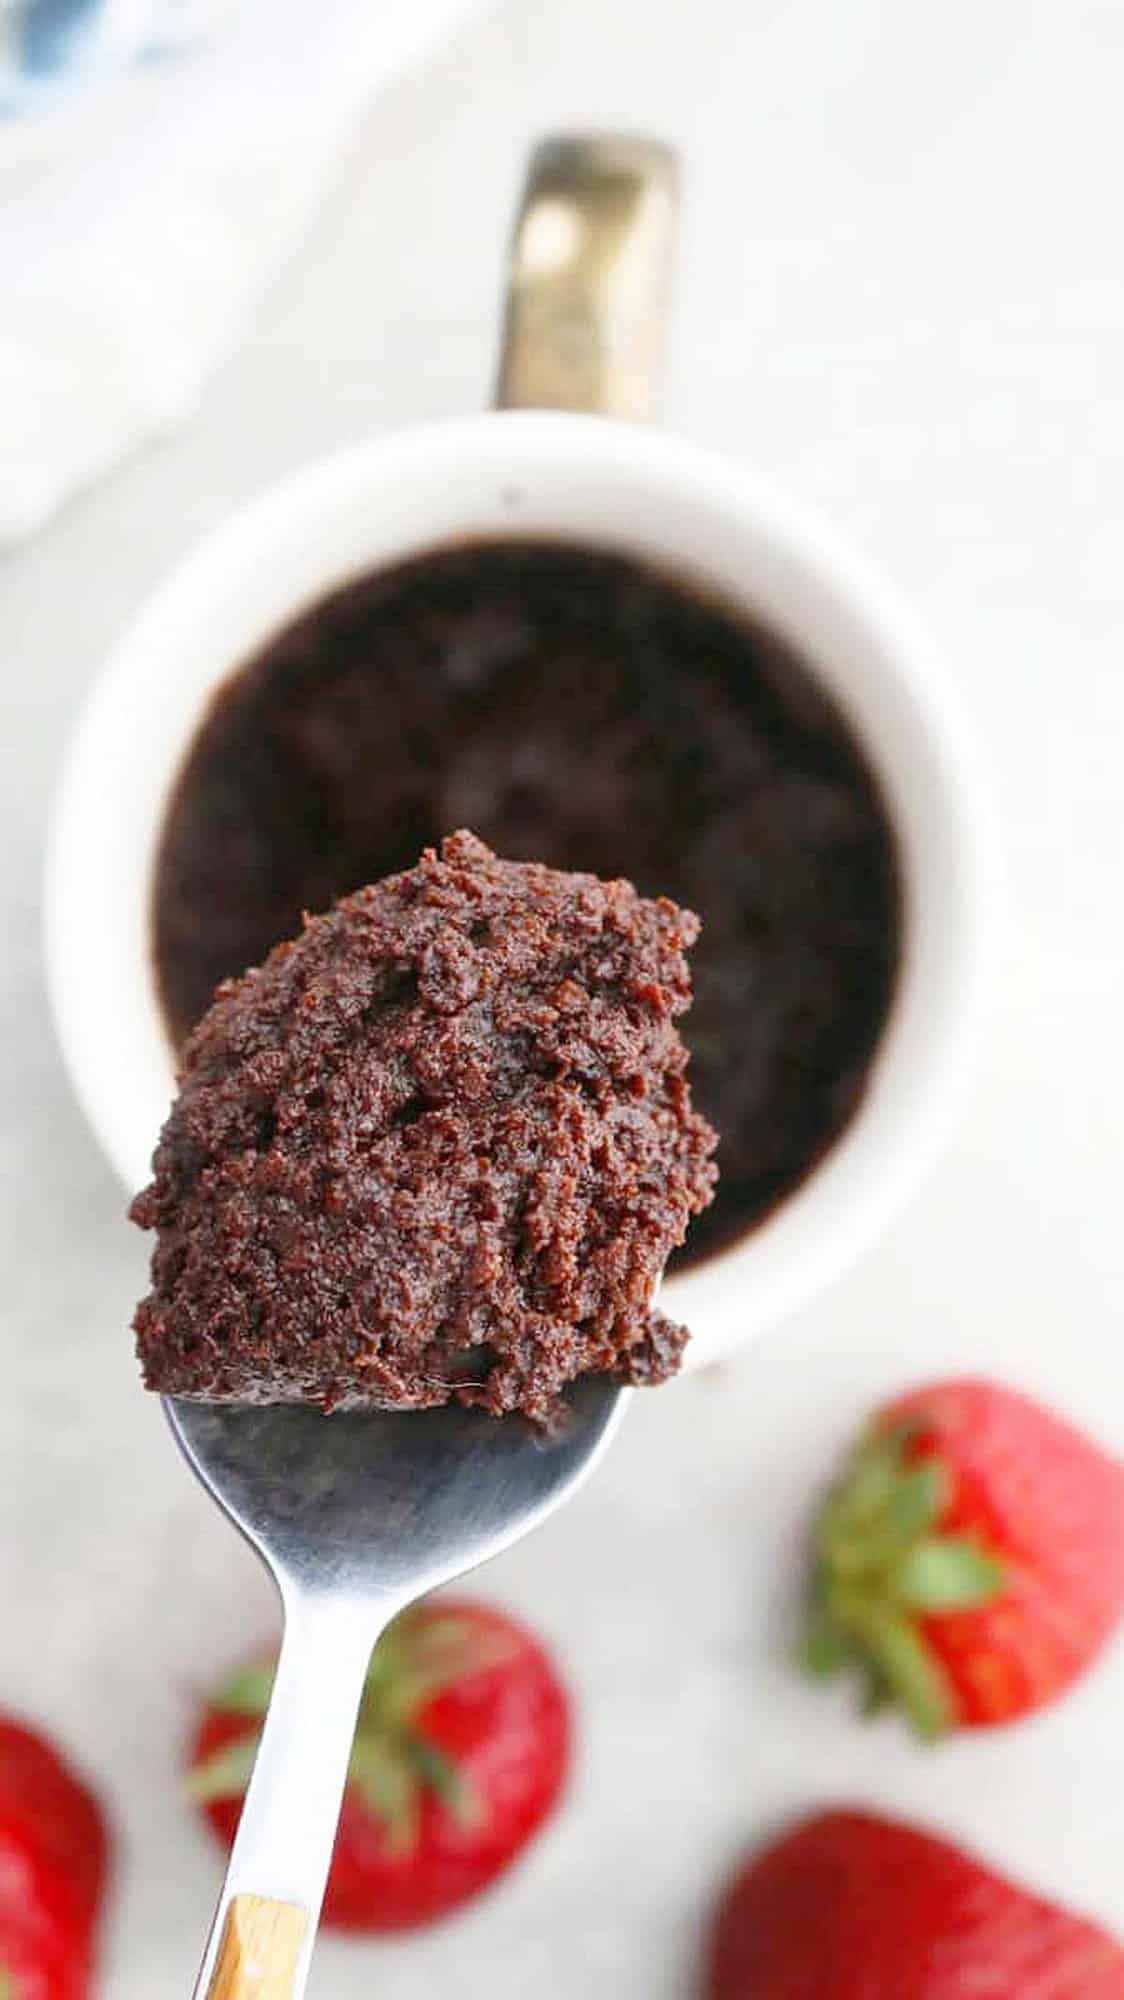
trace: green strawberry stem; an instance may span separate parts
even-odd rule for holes
[[[243,1795],[248,1786],[262,1733],[258,1728],[219,1748],[193,1766],[185,1776],[184,1787],[188,1798],[199,1805]]]
[[[391,1625],[375,1647],[368,1668],[349,1765],[348,1782],[369,1813],[381,1823],[390,1850],[407,1854],[417,1842],[422,1795],[429,1791],[463,1824],[472,1825],[482,1817],[483,1805],[455,1761],[422,1733],[417,1720],[421,1710],[447,1687],[470,1674],[499,1665],[509,1654],[510,1642],[457,1613],[423,1607],[404,1614]],[[213,1706],[221,1712],[257,1719],[258,1725],[195,1763],[184,1781],[188,1797],[203,1805],[242,1796],[249,1782],[273,1685],[275,1662],[259,1662],[235,1671],[214,1694]]]
[[[956,1698],[939,1656],[926,1635],[926,1620],[988,1604],[1003,1592],[1005,1577],[1003,1563],[971,1537],[940,1532],[953,1484],[948,1467],[936,1456],[915,1463],[910,1457],[916,1423],[874,1429],[861,1441],[841,1479],[823,1505],[815,1530],[816,1560],[802,1658],[807,1671],[824,1678],[852,1666],[862,1673],[865,1711],[872,1714],[890,1702],[902,1708],[921,1737],[930,1740],[946,1732],[956,1721]]]

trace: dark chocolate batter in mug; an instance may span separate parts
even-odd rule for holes
[[[404,866],[454,828],[468,825],[503,855],[632,880],[643,894],[665,894],[699,912],[704,927],[694,956],[695,1005],[686,1025],[695,1101],[720,1134],[718,1198],[694,1226],[681,1262],[690,1263],[737,1237],[796,1185],[843,1130],[860,1099],[891,1001],[900,948],[901,912],[894,835],[874,777],[844,719],[778,637],[644,564],[609,553],[529,540],[457,545],[363,577],[317,603],[283,630],[219,692],[190,750],[163,829],[154,896],[154,947],[161,1002],[177,1045],[204,1011],[219,980],[257,963],[309,913]]]

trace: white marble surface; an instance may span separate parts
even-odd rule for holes
[[[502,242],[526,144],[543,129],[572,122],[630,123],[681,141],[691,179],[667,413],[684,431],[749,456],[831,514],[909,590],[937,632],[990,764],[1009,870],[1011,921],[977,1090],[955,1145],[876,1254],[819,1305],[722,1372],[640,1400],[604,1473],[570,1513],[486,1578],[554,1638],[582,1702],[582,1762],[568,1807],[511,1885],[452,1927],[392,1948],[325,1943],[312,1982],[321,2000],[456,1992],[465,2000],[688,1996],[698,1928],[716,1877],[743,1843],[812,1801],[859,1795],[948,1826],[1018,1872],[1124,1926],[1124,1643],[1070,1699],[1029,1726],[922,1755],[891,1722],[866,1731],[787,1668],[800,1526],[840,1441],[872,1398],[933,1370],[982,1366],[1050,1396],[1124,1453],[1124,1230],[1121,1226],[1121,770],[1124,747],[1124,276],[1119,237],[1124,0],[849,0],[501,0],[490,16],[374,109],[333,199],[191,428],[106,481],[0,569],[0,854],[5,904],[0,1149],[6,1393],[0,1408],[0,1701],[40,1715],[72,1744],[109,1793],[120,1843],[104,1992],[113,2000],[183,1994],[217,1878],[216,1858],[176,1798],[176,1769],[196,1687],[270,1624],[270,1598],[252,1563],[190,1488],[134,1378],[126,1325],[144,1262],[115,1185],[73,1108],[45,1018],[38,941],[40,851],[51,783],[74,704],[136,598],[195,534],[274,472],[360,430],[480,404],[488,385]]]

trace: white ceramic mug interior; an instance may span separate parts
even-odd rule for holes
[[[898,988],[862,1105],[834,1147],[771,1215],[730,1248],[666,1282],[662,1303],[694,1329],[693,1362],[711,1361],[803,1305],[862,1249],[913,1183],[949,1115],[978,983],[984,896],[976,797],[944,698],[939,660],[884,585],[822,529],[743,468],[660,432],[596,417],[552,413],[493,412],[367,441],[290,475],[223,524],[156,589],[124,633],[94,686],[69,747],[49,844],[46,908],[48,979],[59,1035],[77,1093],[100,1141],[130,1191],[141,1185],[174,1087],[173,1058],[158,1007],[149,945],[153,863],[167,800],[191,738],[216,688],[292,615],[355,574],[458,539],[507,533],[560,538],[647,557],[743,606],[787,638],[847,715],[880,778],[899,840],[905,891],[904,956]]]

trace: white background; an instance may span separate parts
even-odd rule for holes
[[[377,105],[320,220],[188,430],[125,466],[0,568],[0,858],[5,894],[0,1071],[5,1394],[0,1405],[0,1701],[43,1718],[74,1747],[109,1795],[120,1843],[105,1992],[114,2000],[183,1994],[217,1883],[216,1857],[176,1797],[177,1766],[196,1688],[270,1627],[270,1595],[249,1558],[191,1489],[135,1380],[127,1326],[145,1249],[67,1093],[45,1012],[39,953],[39,879],[46,804],[75,703],[138,597],[194,536],[267,478],[322,447],[408,419],[478,407],[488,395],[503,240],[529,141],[572,122],[646,127],[683,145],[689,196],[666,412],[674,425],[750,459],[831,515],[911,594],[935,630],[986,757],[1007,859],[1010,921],[974,1098],[955,1145],[875,1255],[817,1306],[723,1371],[639,1400],[606,1470],[566,1516],[487,1575],[486,1590],[523,1609],[557,1644],[582,1706],[581,1762],[568,1806],[518,1876],[459,1923],[394,1947],[323,1945],[312,1983],[321,2000],[456,1993],[464,2000],[688,1996],[700,1924],[718,1878],[743,1846],[792,1812],[828,1798],[868,1798],[954,1830],[1017,1873],[1124,1926],[1124,1641],[1073,1696],[1032,1724],[924,1754],[890,1721],[862,1730],[841,1696],[804,1688],[788,1669],[799,1546],[807,1511],[843,1440],[872,1399],[935,1371],[981,1367],[1049,1396],[1124,1454],[1124,1259],[1120,1159],[1124,1115],[1121,780],[1124,727],[1124,258],[1120,238],[1123,0],[694,0],[507,0]]]

